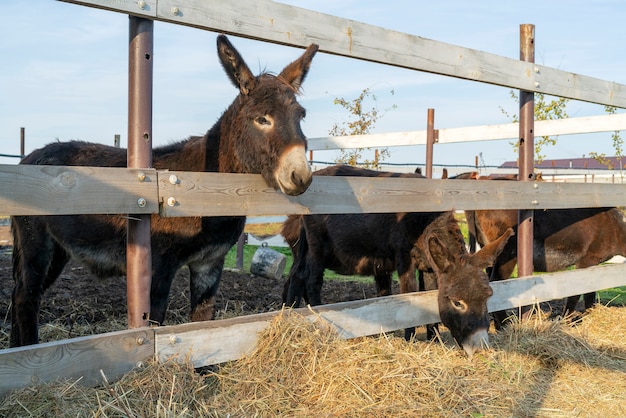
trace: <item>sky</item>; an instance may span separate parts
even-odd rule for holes
[[[123,14],[49,0],[30,0],[26,8],[23,2],[3,2],[3,18],[0,27],[0,154],[19,155],[20,126],[26,129],[26,154],[55,140],[82,140],[113,145],[114,135],[121,134],[122,146],[127,144],[128,17]],[[535,24],[535,62],[570,72],[626,84],[626,4],[621,0],[468,1],[463,0],[423,1],[292,0],[285,3],[443,42],[519,59],[519,25]],[[309,138],[327,136],[333,125],[349,120],[346,110],[332,103],[335,98],[354,99],[367,87],[376,98],[374,104],[383,115],[375,125],[374,133],[425,130],[428,108],[435,108],[435,129],[508,123],[519,108],[509,89],[319,53],[304,83],[300,103],[308,110],[302,129]],[[216,33],[156,21],[154,28],[153,146],[160,146],[208,131],[237,94],[219,65],[215,48]],[[517,158],[510,140],[434,145],[434,164],[472,165],[478,156],[482,165],[495,166]],[[277,72],[302,53],[301,49],[230,37],[254,73],[266,70]],[[547,158],[575,158],[594,152],[615,155],[610,133],[560,136],[556,146],[544,149]],[[424,164],[425,146],[390,147],[390,163]],[[603,106],[570,101],[566,109],[570,117],[605,115]],[[315,161],[334,161],[337,151],[315,152]],[[0,157],[0,164],[16,164],[19,159]]]

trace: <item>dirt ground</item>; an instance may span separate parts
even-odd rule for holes
[[[40,324],[54,323],[67,330],[64,338],[125,328],[126,320],[126,282],[124,277],[115,277],[103,280],[97,279],[78,263],[70,262],[55,283],[44,295],[41,308]],[[223,274],[217,301],[217,317],[221,318],[279,310],[282,306],[282,295],[283,279],[275,280],[253,275],[248,272],[226,270]],[[8,335],[10,331],[10,303],[13,286],[11,252],[12,244],[9,226],[0,226],[0,349],[8,347]],[[330,303],[375,297],[374,283],[325,281],[323,291],[324,303]],[[189,291],[188,270],[182,269],[176,276],[172,288],[166,324],[173,324],[187,322],[189,313]]]
[[[126,282],[124,277],[114,277],[102,280],[96,278],[84,267],[71,261],[51,288],[46,291],[43,297],[40,316],[40,325],[51,325],[44,331],[39,330],[41,342],[119,330],[127,328],[126,295]],[[254,275],[245,271],[224,270],[217,300],[216,319],[274,311],[282,309],[282,292],[284,279],[270,279]],[[12,239],[9,225],[0,225],[0,350],[9,346],[11,293],[13,289],[12,266]],[[365,282],[353,281],[324,281],[322,294],[324,303],[334,303],[375,297],[374,279]],[[166,325],[189,322],[189,287],[188,270],[183,268],[176,276],[171,289]],[[561,312],[564,300],[540,304],[542,309],[556,315]],[[394,283],[393,294],[399,293],[398,284]],[[578,304],[577,311],[583,311],[582,300]]]

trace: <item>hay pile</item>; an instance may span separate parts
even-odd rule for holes
[[[143,370],[131,372],[121,380],[95,389],[86,389],[75,383],[58,383],[28,388],[10,395],[0,403],[0,416],[61,416],[136,417],[159,416],[271,417],[280,416],[306,417],[319,416],[355,417],[368,416],[467,416],[471,417],[504,416],[626,416],[626,308],[596,307],[577,325],[537,318],[522,324],[513,324],[503,333],[491,336],[493,348],[469,359],[449,342],[446,334],[441,341],[407,343],[401,338],[390,336],[342,340],[319,318],[314,324],[294,314],[281,314],[264,333],[255,352],[244,358],[201,376],[188,366],[170,362],[164,364],[152,363]]]

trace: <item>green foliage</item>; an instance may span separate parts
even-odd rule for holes
[[[376,123],[385,113],[379,111],[377,104],[377,97],[367,88],[362,91],[358,97],[350,101],[343,98],[335,98],[333,103],[347,110],[350,116],[349,120],[334,124],[330,130],[328,135],[335,136],[366,135],[371,133]],[[347,150],[340,150],[340,154],[335,161],[337,163],[347,164],[355,166],[360,164],[368,168],[377,168],[381,162],[390,156],[389,148],[377,149],[372,160],[367,159],[362,162],[364,148],[358,148]],[[372,103],[371,107],[367,110],[366,101],[369,99]],[[397,108],[395,104],[385,111]],[[391,96],[395,92],[391,90]]]
[[[606,289],[598,292],[600,303],[604,305],[615,306],[626,306],[626,286],[616,288]]]
[[[373,277],[367,276],[347,276],[338,274],[331,270],[325,270],[324,276],[325,280],[350,281],[370,282],[373,283]],[[252,259],[259,246],[244,244],[243,271],[249,272]],[[279,252],[286,256],[286,266],[283,275],[286,278],[293,262],[292,254],[290,249],[286,247],[277,247],[271,246],[270,248]],[[236,246],[233,246],[227,254],[225,258],[224,268],[235,269],[237,258]],[[397,273],[394,273],[394,279],[397,280]]]
[[[544,93],[535,93],[534,98],[534,114],[535,120],[552,120],[569,118],[566,109],[569,99],[563,98],[554,98],[548,102]],[[547,156],[542,152],[546,147],[556,145],[557,141],[557,137],[543,136],[538,138],[534,137],[534,155],[536,163],[541,163]],[[501,111],[515,123],[519,123],[519,118],[517,114],[511,115],[500,106]],[[519,103],[519,98],[515,92],[510,92],[512,98]],[[519,142],[511,143],[517,153],[519,150]]]
[[[615,156],[619,158],[617,159],[621,162],[623,155],[623,150],[624,142],[621,136],[620,131],[614,131],[611,136],[613,148],[615,151]],[[616,169],[611,161],[607,158],[604,153],[589,152],[589,156],[604,165],[610,170]],[[604,106],[605,112],[611,115],[616,114],[618,108],[611,106]],[[620,176],[623,183],[623,163],[618,168],[620,172]]]

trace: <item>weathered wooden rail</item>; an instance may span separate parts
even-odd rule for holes
[[[0,215],[122,214],[127,213],[158,214],[168,217],[189,216],[258,215],[362,213],[379,213],[405,211],[428,211],[526,208],[535,209],[616,206],[626,206],[626,185],[618,184],[529,183],[519,182],[478,182],[471,180],[441,180],[389,178],[314,177],[313,183],[305,193],[299,196],[287,196],[268,187],[259,175],[245,174],[202,173],[92,167],[28,166],[0,165]],[[177,176],[176,184],[170,183],[170,176]]]

